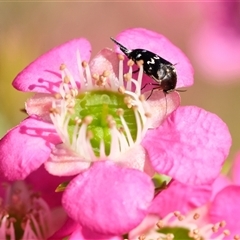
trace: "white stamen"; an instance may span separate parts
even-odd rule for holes
[[[125,91],[126,94],[130,95],[133,99],[131,102],[131,104],[137,107],[138,107],[138,111],[140,114],[140,116],[143,122],[143,126],[146,122],[146,117],[145,115],[146,111],[144,110],[142,102],[138,99],[140,98],[136,98],[137,96],[133,93],[129,91]]]
[[[104,140],[101,140],[100,143],[99,151],[100,153],[100,158],[104,159],[105,157],[106,159],[105,149],[105,145]]]
[[[7,218],[10,216],[6,215],[2,217],[1,215],[1,220],[0,224],[1,222],[0,229],[0,239],[5,239],[6,235],[7,225]]]
[[[62,82],[59,87],[59,93],[63,99],[65,96],[65,92]]]
[[[133,146],[134,142],[132,136],[125,120],[123,116],[121,115],[119,116],[125,132],[127,136],[127,141],[128,139],[129,146]]]
[[[128,142],[126,137],[122,131],[118,133],[119,135],[119,139],[121,144],[120,145],[120,151],[122,152],[126,152],[129,148],[129,142]]]
[[[64,140],[66,141],[63,143],[70,145],[70,141],[68,131],[67,133],[70,118],[72,117],[68,114],[67,116],[66,114],[66,118],[63,123],[63,130],[62,128],[63,132],[63,133],[65,137]]]
[[[86,78],[87,82],[87,89],[92,89],[93,86],[91,73],[90,70],[88,63],[84,62],[82,63],[85,65],[86,65],[84,69],[85,69]]]
[[[142,125],[139,114],[138,110],[136,108],[135,106],[134,111],[136,121],[137,129],[137,134],[135,142],[138,143],[140,143],[142,138]]]
[[[77,89],[77,86],[75,81],[72,75],[68,69],[69,68],[65,68],[64,70],[65,72],[65,76],[69,79],[71,86],[73,89]],[[66,87],[69,88],[69,86]],[[64,84],[67,85],[69,84]]]
[[[43,215],[44,214],[40,214],[40,218],[41,217],[43,221],[42,222],[41,226],[44,226],[44,224],[46,225],[45,234],[47,234],[47,229],[49,228],[50,224],[52,221],[52,217],[49,206],[48,205],[42,198],[39,198],[35,199],[35,202],[40,206],[41,206],[42,211],[40,212],[45,214]]]
[[[135,90],[135,94],[137,94],[139,96],[141,94],[141,90],[140,86],[142,85],[139,85],[138,81],[137,81],[133,79],[129,80],[135,85],[136,89]]]
[[[16,239],[15,234],[14,228],[14,224],[11,220],[8,233],[10,236],[10,240],[15,240]]]
[[[86,143],[86,149],[89,157],[88,158],[89,161],[93,160],[91,159],[97,160],[98,159],[95,154],[93,150],[92,146],[90,142],[90,138],[87,138],[85,139]]]
[[[78,119],[75,125],[73,134],[72,139],[72,147],[74,151],[77,151],[77,141],[76,143],[77,139],[77,135],[79,131],[79,124],[81,123],[80,120],[81,119]]]
[[[63,89],[65,93],[69,93],[70,91],[70,89],[68,83],[63,83],[62,86],[63,84]]]
[[[79,50],[77,50],[77,62],[79,74],[80,83],[81,85],[81,89],[83,89],[83,91],[86,87],[86,85],[87,83],[83,73],[82,63]]]
[[[32,221],[33,228],[34,228],[36,232],[36,236],[41,237],[39,238],[43,238],[43,237],[40,230],[39,225],[34,216],[31,214],[30,217],[31,223]]]
[[[86,138],[87,128],[87,124],[84,122],[83,122],[79,129],[79,130],[78,134],[75,148],[78,153],[83,156],[86,156],[86,159],[90,158],[89,157],[88,151]],[[85,139],[85,141],[82,140]]]
[[[24,230],[24,234],[22,238],[23,239],[30,239],[35,240],[35,239],[37,240],[38,239],[36,235],[32,229],[30,225],[30,219],[28,219],[26,223],[25,229]]]
[[[143,72],[143,67],[142,63],[139,67],[138,79],[137,80],[139,86],[142,86]]]
[[[127,80],[126,81],[126,90],[131,91],[132,87],[132,80],[131,82],[132,76],[131,77],[130,73],[127,73],[129,74],[129,78],[131,79]]]
[[[124,76],[123,71],[123,59],[119,57],[119,74],[118,78],[119,82],[119,86],[123,86],[124,85],[123,78],[123,74]]]
[[[119,141],[121,141],[118,138],[118,130],[117,130],[115,125],[110,128],[111,136],[110,152],[109,157],[110,159],[114,159],[118,156],[121,151],[120,146],[121,145]]]

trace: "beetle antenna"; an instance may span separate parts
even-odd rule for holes
[[[129,56],[129,55],[132,51],[128,49],[114,39],[115,38],[110,37],[111,40],[120,47],[120,49],[128,58]]]
[[[165,104],[166,102],[165,107],[166,107],[165,110],[165,118],[167,115],[167,93],[163,91],[165,98]]]
[[[186,89],[175,89],[175,91],[180,92],[186,92],[188,90]]]

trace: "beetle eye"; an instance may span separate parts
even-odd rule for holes
[[[168,71],[167,75],[164,78],[161,83],[161,88],[162,86],[163,91],[168,92],[170,90],[171,90],[175,89],[177,82],[177,77],[176,72],[172,69],[169,68]]]

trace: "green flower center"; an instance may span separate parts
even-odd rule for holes
[[[91,116],[92,120],[87,127],[87,131],[92,134],[90,139],[91,145],[96,156],[99,156],[100,141],[104,141],[105,149],[105,154],[110,155],[111,134],[109,124],[109,118],[116,123],[116,128],[120,130],[124,128],[123,124],[119,116],[119,111],[124,113],[124,119],[126,123],[132,137],[134,141],[136,140],[137,128],[135,114],[132,108],[128,108],[125,102],[125,97],[123,94],[106,90],[93,90],[95,91],[79,93],[76,97],[75,101],[74,112],[71,116],[68,127],[69,134],[72,136],[75,128],[75,118],[83,119],[86,117]]]
[[[177,240],[190,240],[195,239],[190,237],[189,236],[189,229],[188,229],[181,227],[165,227],[163,228],[159,230],[158,229],[158,233],[167,234],[165,235],[172,234],[174,235],[174,239]],[[198,239],[200,240],[203,238]]]

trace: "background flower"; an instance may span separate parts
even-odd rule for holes
[[[42,167],[32,174],[30,174],[26,180],[10,182],[1,176],[0,183],[0,192],[1,204],[0,208],[1,212],[0,225],[1,225],[0,232],[1,239],[7,239],[8,237],[14,240],[21,239],[46,239],[61,227],[67,219],[67,214],[61,206],[61,201],[62,193],[56,193],[55,190],[58,185],[64,181],[69,180],[69,178],[65,178],[55,177],[51,175]]]
[[[212,202],[210,207],[209,216],[210,221],[215,222],[219,221],[222,219],[227,222],[226,228],[230,230],[230,235],[224,239],[233,239],[234,236],[240,234],[240,224],[238,219],[240,208],[239,210],[240,192],[240,183],[239,179],[240,171],[240,155],[239,151],[234,159],[233,167],[231,170],[231,178],[225,178],[224,176],[220,176],[213,185],[213,193],[214,193]]]
[[[240,57],[238,53],[240,50],[240,3],[237,1],[230,1],[222,2],[220,1],[216,3],[202,4],[201,8],[204,18],[203,22],[195,32],[190,40],[190,46],[193,56],[203,73],[207,75],[210,81],[217,81],[217,83],[227,84],[230,81],[240,80],[240,72],[239,67]]]

